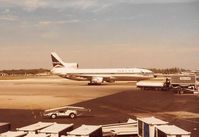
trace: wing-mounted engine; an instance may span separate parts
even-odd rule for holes
[[[103,83],[103,77],[92,77],[92,78],[89,84],[92,85],[96,85],[94,84],[98,85]]]
[[[76,69],[80,66],[76,63],[64,63],[64,66],[68,68],[71,68]]]
[[[117,80],[113,77],[107,77],[103,79],[105,80],[104,81],[111,83],[113,83]]]

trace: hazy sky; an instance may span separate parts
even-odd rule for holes
[[[199,69],[199,0],[0,0],[0,70],[5,69],[34,68],[51,68],[50,52],[55,51],[62,57],[65,62],[78,62],[80,67],[85,68],[89,67],[93,68],[114,67],[126,67],[161,68],[180,67],[188,69]]]

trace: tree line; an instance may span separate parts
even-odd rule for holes
[[[9,75],[20,75],[33,74],[34,75],[42,73],[47,73],[51,71],[47,69],[43,69],[41,68],[39,69],[25,69],[13,70],[15,69],[11,70],[1,70],[0,73],[6,74]]]
[[[153,71],[155,73],[170,74],[173,74],[185,72],[190,72],[190,70],[188,70],[180,68],[173,68],[159,69],[153,68],[149,70]]]

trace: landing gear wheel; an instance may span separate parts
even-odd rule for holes
[[[72,119],[74,119],[76,116],[76,114],[72,113],[68,116]]]

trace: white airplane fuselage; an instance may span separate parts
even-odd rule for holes
[[[138,81],[153,78],[154,76],[153,72],[149,70],[145,69],[133,68],[113,68],[93,69],[79,69],[77,63],[64,63],[59,56],[55,53],[51,53],[52,61],[53,65],[53,69],[51,71],[52,73],[61,77],[73,80],[82,81],[90,81],[90,84],[100,84],[104,82],[126,81]]]
[[[124,68],[106,69],[78,69],[60,68],[54,68],[50,71],[54,74],[61,76],[61,77],[73,80],[86,81],[90,81],[94,80],[95,83],[106,81],[106,82],[123,81],[138,81],[152,78],[154,77],[153,72],[150,71],[150,70],[134,68]]]

